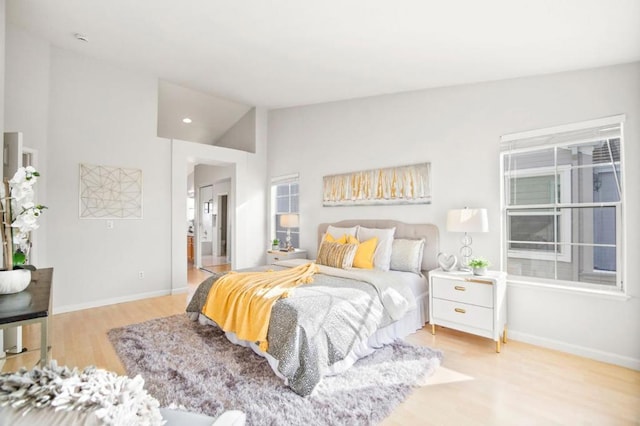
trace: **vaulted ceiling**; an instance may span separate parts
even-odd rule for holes
[[[269,0],[7,0],[7,20],[45,38],[55,45],[136,69],[148,71],[167,81],[249,105],[284,107],[466,83],[495,80],[631,62],[640,60],[640,0],[451,0],[330,0],[314,1]],[[73,33],[81,33],[89,39],[88,43],[78,41]]]

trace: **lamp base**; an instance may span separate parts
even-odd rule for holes
[[[465,231],[464,237],[462,237],[461,242],[462,246],[460,250],[461,258],[461,263],[458,269],[462,271],[472,272],[472,268],[468,267],[468,263],[472,256],[472,250],[471,246],[472,242],[472,238]]]
[[[290,228],[287,228],[286,245],[286,251],[291,252],[295,250],[291,243],[291,233]]]

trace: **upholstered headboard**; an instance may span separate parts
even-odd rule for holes
[[[329,225],[340,227],[350,227],[358,225],[370,228],[389,228],[396,227],[395,238],[416,239],[424,238],[426,243],[424,249],[422,264],[422,270],[428,271],[438,267],[437,260],[437,255],[439,252],[439,231],[436,225],[430,224],[409,224],[402,222],[391,220],[377,220],[366,219],[362,220],[346,220],[334,223],[323,223],[318,226],[318,245],[322,240],[322,238]]]

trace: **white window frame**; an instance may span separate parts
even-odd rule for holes
[[[269,231],[270,233],[269,242],[276,238],[276,230],[275,218],[277,214],[276,187],[282,184],[300,183],[299,178],[299,174],[295,173],[271,178],[270,191],[270,208]],[[290,232],[293,234],[297,233],[299,238],[300,233],[299,231],[295,232]],[[291,212],[298,214],[299,217],[301,212]],[[300,191],[298,193],[298,200],[299,202]]]
[[[511,171],[506,175],[510,178],[522,177],[559,175],[560,191],[560,203],[571,203],[571,175],[569,166],[556,167],[545,167],[526,169]],[[517,249],[507,249],[507,253],[508,257],[546,260],[556,260],[564,262],[571,262],[571,251],[568,246],[563,244],[558,252],[543,252],[535,250]],[[560,242],[570,242],[572,237],[571,230],[571,216],[569,211],[565,209],[558,213],[541,213],[541,215],[548,216],[559,216],[561,225]],[[515,216],[520,215],[516,212],[507,212],[506,214],[510,216]],[[530,212],[519,214],[521,215],[532,216]],[[518,241],[507,240],[507,245]]]
[[[512,154],[549,148],[564,147],[589,141],[594,138],[571,137],[570,142],[563,138],[569,133],[576,132],[597,130],[603,132],[600,137],[611,140],[617,136],[607,136],[608,126],[620,127],[617,135],[620,139],[620,201],[603,203],[597,202],[580,204],[585,207],[616,207],[616,271],[599,271],[585,272],[590,275],[611,276],[615,274],[615,286],[591,283],[580,281],[570,281],[548,278],[541,278],[530,276],[519,276],[509,275],[509,282],[520,285],[532,285],[569,291],[576,291],[615,297],[627,297],[625,284],[626,280],[627,241],[625,233],[626,223],[626,164],[624,152],[624,123],[627,117],[623,114],[599,119],[542,129],[505,135],[501,137],[500,170],[501,243],[501,269],[506,271],[506,266],[509,255],[508,244],[507,215],[505,175],[504,161],[507,154]],[[576,207],[572,204],[566,205],[559,203],[556,207]],[[517,148],[505,148],[512,144]],[[539,255],[536,259],[544,260]],[[568,245],[579,245],[574,242]]]

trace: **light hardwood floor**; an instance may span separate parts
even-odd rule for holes
[[[443,367],[471,376],[474,380],[426,386],[417,389],[383,422],[383,426],[400,425],[509,425],[568,424],[615,425],[640,424],[640,372],[514,341],[507,343],[500,354],[495,354],[493,341],[439,327],[433,337],[428,326],[407,338],[412,343],[441,349],[444,353]],[[61,364],[83,367],[93,365],[126,374],[106,335],[108,329],[184,312],[186,295],[173,295],[56,315],[52,319],[52,356]],[[30,367],[37,363],[38,352],[12,358],[5,364],[4,371],[12,371],[23,365]],[[37,347],[39,340],[39,326],[25,327],[24,340],[27,347]],[[195,285],[208,275],[195,269],[190,272],[190,284]]]

